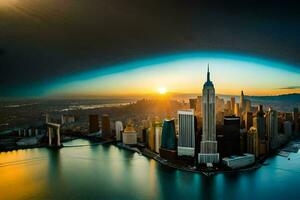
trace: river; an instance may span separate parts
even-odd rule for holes
[[[171,169],[141,155],[122,149],[110,144],[89,146],[89,141],[79,139],[64,144],[67,145],[88,145],[77,147],[66,147],[59,150],[44,148],[38,148],[0,153],[0,199],[116,199],[252,199],[300,199],[300,193],[299,187],[300,181],[300,153],[291,153],[288,159],[284,157],[274,156],[266,161],[267,165],[253,171],[231,174],[219,174],[209,177],[203,175]]]

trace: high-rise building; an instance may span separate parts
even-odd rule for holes
[[[255,127],[251,127],[248,132],[247,135],[247,153],[251,153],[255,155],[257,157],[259,157],[260,153],[260,143],[258,135],[258,133]]]
[[[203,127],[202,140],[200,146],[200,152],[198,155],[198,162],[201,163],[211,164],[212,163],[218,163],[219,161],[219,153],[217,152],[216,129],[216,119],[215,96],[215,91],[213,83],[210,80],[210,76],[209,67],[208,69],[207,76],[207,80],[203,87],[202,94],[202,109]]]
[[[227,116],[232,115],[231,101],[226,101],[224,112],[224,116],[225,115]]]
[[[175,124],[175,120],[173,119],[165,119],[163,123],[162,129],[161,144],[161,148],[167,149],[170,150],[176,150],[176,139]]]
[[[235,103],[234,111],[234,115],[237,117],[241,116],[240,115],[240,108],[239,103]]]
[[[245,112],[244,115],[245,127],[247,131],[253,126],[253,113],[251,112]]]
[[[122,137],[123,127],[123,125],[121,121],[116,121],[115,124],[116,138],[117,141],[120,141]]]
[[[215,103],[216,114],[218,112],[223,112],[225,107],[225,103],[223,98],[218,98],[220,97],[216,96]]]
[[[240,118],[238,117],[227,116],[225,117],[224,118],[224,124],[222,134],[223,138],[222,136],[221,138],[219,134],[218,148],[218,152],[219,152],[221,157],[227,157],[233,155],[240,155],[241,151],[240,146]]]
[[[258,112],[257,110],[256,115],[253,119],[253,126],[256,130],[257,131],[260,143],[259,151],[260,155],[263,155],[268,152],[267,151],[268,145],[267,146],[268,141],[266,136],[266,132],[265,121],[263,107],[264,106],[260,105],[258,107]]]
[[[162,129],[162,123],[158,122],[156,122],[154,126],[156,127],[154,127],[155,139],[155,152],[158,153],[159,153],[159,149],[161,145],[161,141]]]
[[[165,119],[163,123],[162,130],[161,142],[161,146],[159,150],[161,158],[162,157],[168,159],[175,159],[176,157],[176,138],[175,123],[175,119]]]
[[[148,147],[151,151],[155,151],[155,126],[151,124],[150,128],[148,130]]]
[[[95,114],[91,114],[90,116],[89,114],[89,131],[90,133],[94,133],[99,131],[99,115]]]
[[[251,112],[251,101],[248,99],[246,99],[245,102],[245,110],[243,111],[247,112]]]
[[[102,128],[102,136],[105,137],[111,137],[111,133],[110,122],[109,116],[107,114],[103,114],[102,117],[101,121],[102,123],[101,122]]]
[[[264,106],[260,105],[258,106],[258,110],[255,117],[253,119],[253,125],[257,130],[260,141],[265,141],[266,137],[265,132],[266,134],[265,129],[265,123],[263,107]]]
[[[179,110],[178,113],[178,123],[179,127],[178,144],[177,150],[178,152],[178,156],[189,156],[194,157],[195,153],[195,133],[196,125],[195,121],[194,110],[190,109],[192,110]]]
[[[123,134],[122,135],[122,140],[124,144],[129,145],[136,145],[137,143],[137,133],[134,128],[132,123],[130,122],[129,122],[124,130]]]
[[[245,111],[245,100],[243,91],[241,91],[240,100],[240,105],[239,103],[240,107],[240,113],[244,113],[242,112]]]
[[[231,97],[230,101],[231,103],[231,113],[232,115],[235,114],[235,97]]]
[[[266,114],[266,130],[267,140],[269,145],[268,151],[270,148],[273,149],[277,148],[277,144],[278,130],[278,115],[276,111],[269,108],[268,112]]]

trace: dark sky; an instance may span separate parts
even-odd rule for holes
[[[62,78],[66,75],[76,73],[145,57],[150,57],[165,54],[189,51],[228,51],[256,55],[279,60],[296,65],[300,65],[300,8],[296,1],[284,0],[263,1],[245,0],[208,1],[178,0],[66,0],[20,0],[14,1],[8,0],[0,4],[0,96],[13,95],[13,88],[29,84],[43,84],[57,78]]]

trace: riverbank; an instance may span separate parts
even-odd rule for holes
[[[266,156],[258,160],[252,165],[243,168],[237,169],[226,169],[223,167],[219,165],[217,166],[219,167],[215,168],[202,169],[198,167],[187,164],[189,163],[181,162],[175,162],[179,160],[170,161],[172,160],[167,160],[161,157],[156,153],[146,148],[137,147],[133,147],[119,143],[115,143],[116,146],[130,151],[138,153],[150,159],[152,159],[156,161],[165,166],[183,171],[202,174],[206,176],[209,176],[214,175],[220,173],[238,173],[245,172],[258,169],[259,168],[263,165],[264,161],[269,157],[267,156]]]

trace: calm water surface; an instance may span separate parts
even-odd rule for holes
[[[265,199],[269,198],[276,199],[300,199],[300,153],[289,154],[291,159],[277,156],[267,160],[268,165],[254,171],[235,174],[220,174],[210,177],[206,177],[202,175],[175,170],[161,165],[155,161],[111,145],[99,145],[95,146],[69,147],[58,150],[52,150],[45,148],[13,151],[0,154],[0,199],[192,199]],[[90,144],[84,140],[75,140],[65,145]]]

